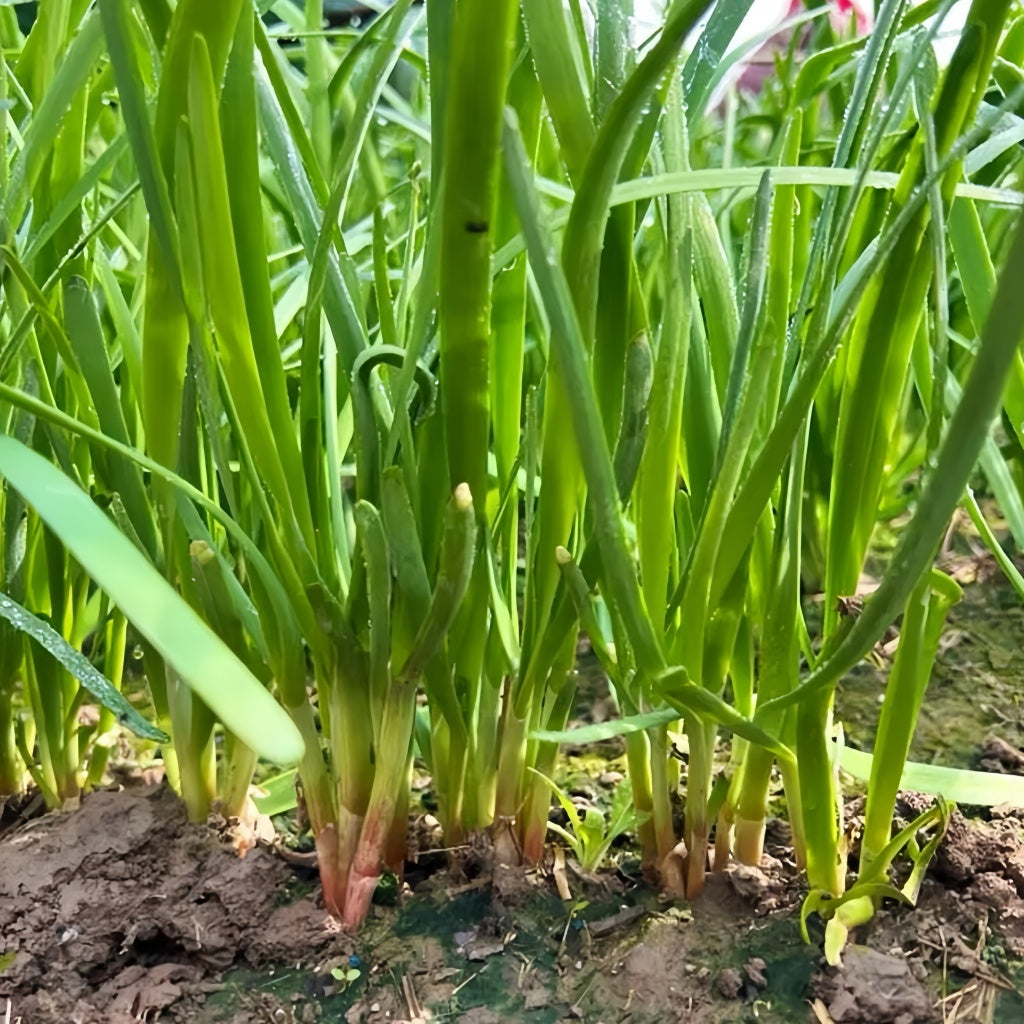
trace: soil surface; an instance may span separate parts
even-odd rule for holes
[[[291,960],[301,947],[309,957],[329,942],[323,915],[311,897],[293,899],[294,873],[281,860],[258,852],[239,860],[213,829],[188,825],[181,802],[164,786],[137,790],[96,792],[84,800],[79,811],[36,818],[9,832],[0,844],[0,996],[11,999],[11,1018],[25,1023],[58,1021],[87,1023],[156,1020],[168,1007],[194,1000],[211,977],[237,963],[265,963]]]
[[[339,933],[318,905],[312,874],[259,847],[240,859],[217,829],[188,824],[176,798],[164,787],[93,793],[76,813],[48,815],[10,827],[0,842],[0,1020],[30,1024],[126,1024],[137,1021],[230,1022],[390,1021],[531,1022],[811,1021],[866,1024],[1024,1020],[1009,964],[1024,953],[1024,822],[1010,815],[977,825],[956,816],[916,908],[887,907],[857,936],[838,971],[823,965],[818,929],[809,947],[800,942],[796,918],[802,891],[779,823],[761,869],[738,866],[710,878],[706,893],[691,905],[664,903],[627,870],[587,877],[564,866],[573,901],[558,900],[551,872],[488,867],[483,856],[477,876],[457,884],[447,871],[409,865],[415,892],[397,907],[379,906],[356,938]],[[921,802],[908,797],[904,813],[912,816]]]

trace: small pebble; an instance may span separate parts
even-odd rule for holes
[[[735,968],[725,968],[718,975],[716,982],[716,988],[721,995],[728,999],[735,999],[739,997],[743,987],[743,979],[740,971]]]
[[[765,976],[766,964],[762,958],[758,957],[754,957],[744,964],[744,972],[752,984],[759,989],[763,989],[767,987],[767,981]]]

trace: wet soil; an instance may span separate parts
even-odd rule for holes
[[[176,798],[164,787],[92,794],[77,813],[43,816],[14,828],[0,840],[0,1020],[33,1024],[125,1024],[141,1020],[229,1024],[248,1022],[376,1021],[555,1022],[770,1021],[898,1022],[1023,1020],[1024,1012],[1009,965],[1024,954],[1024,821],[1008,816],[979,825],[957,816],[916,909],[887,906],[846,952],[841,971],[825,967],[817,946],[800,942],[796,920],[802,890],[779,823],[761,869],[738,866],[710,878],[705,894],[691,905],[663,902],[626,867],[594,877],[565,869],[573,901],[558,899],[550,870],[491,869],[482,858],[476,878],[458,883],[445,871],[410,870],[418,886],[395,907],[377,906],[364,931],[354,938],[336,931],[318,904],[310,875],[259,847],[240,860],[217,829],[187,824]]]
[[[912,760],[958,767],[1004,770],[993,763],[984,764],[986,741],[995,736],[1017,749],[1024,746],[1024,604],[988,556],[978,558],[960,557],[947,567],[964,588],[963,600],[952,609],[940,644],[940,651],[921,711],[910,754]],[[864,661],[846,676],[837,690],[836,707],[849,742],[866,750],[871,748],[880,709],[881,697],[891,664],[883,650],[870,661]]]

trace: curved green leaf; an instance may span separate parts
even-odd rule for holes
[[[675,708],[663,708],[648,712],[571,729],[554,731],[546,730],[530,730],[529,739],[542,742],[567,743],[581,746],[599,742],[618,736],[642,731],[678,720],[680,716]]]

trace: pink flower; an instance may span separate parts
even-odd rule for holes
[[[733,50],[799,16],[805,9],[813,5],[813,0],[755,0],[731,43]],[[742,60],[722,84],[724,88],[730,81],[738,88],[749,93],[759,91],[767,77],[774,73],[776,53],[788,46],[793,30],[787,29],[776,33]],[[847,34],[852,25],[857,35],[867,34],[873,26],[873,9],[867,0],[829,0],[829,19],[837,34]],[[715,103],[721,99],[722,87],[716,93]],[[804,34],[807,30],[805,26],[796,30]]]
[[[836,31],[843,31],[851,24],[851,12],[855,19],[855,28],[858,35],[867,34],[873,26],[873,10],[870,4],[866,3],[862,0],[832,0],[830,7],[830,19]],[[791,8],[800,6],[799,0],[795,0]]]

